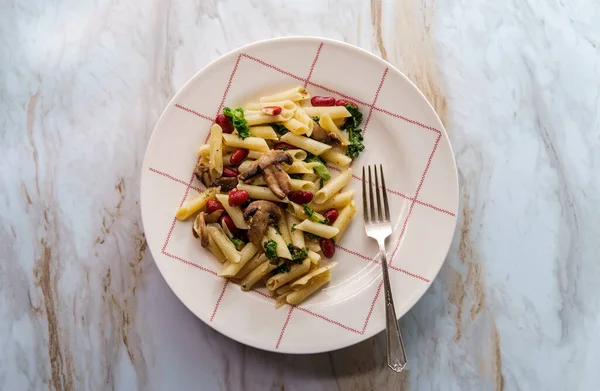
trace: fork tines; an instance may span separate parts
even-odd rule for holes
[[[373,164],[373,168],[375,179],[375,197],[373,193],[373,184],[371,166],[367,166],[368,170],[368,185],[369,189],[368,194],[369,199],[367,199],[365,167],[363,165],[362,174],[362,187],[363,213],[365,222],[386,222],[390,221],[390,215],[386,187],[382,167],[380,163],[379,171],[379,175],[378,174],[377,166]],[[381,188],[383,196],[380,195],[379,177],[381,177]],[[383,210],[382,208],[381,197],[383,197]]]

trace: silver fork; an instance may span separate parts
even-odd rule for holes
[[[362,174],[362,189],[363,211],[366,235],[377,240],[382,257],[381,262],[383,273],[383,278],[385,299],[387,350],[387,357],[388,365],[394,372],[401,372],[405,367],[407,363],[406,355],[402,339],[394,306],[390,284],[385,246],[385,239],[392,233],[392,229],[386,188],[383,174],[382,165],[380,165],[380,170],[383,198],[383,204],[384,208],[382,209],[378,177],[376,165],[373,167],[375,174],[375,191],[376,197],[373,196],[373,183],[370,166],[368,166],[368,178],[369,184],[368,201],[367,196],[365,176],[365,168],[363,165]]]

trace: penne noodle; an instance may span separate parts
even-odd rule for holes
[[[262,152],[269,152],[269,147],[265,140],[261,138],[255,137],[248,137],[245,139],[240,138],[237,134],[224,134],[222,135],[225,145],[234,147],[247,149]]]
[[[247,291],[251,289],[254,284],[260,280],[265,276],[271,271],[277,267],[269,262],[270,261],[265,261],[249,273],[240,283],[242,290]]]
[[[286,285],[281,286],[275,290],[276,294],[281,295],[288,293],[292,291],[290,284],[286,284]]]
[[[208,188],[201,193],[195,198],[191,200],[187,201],[177,210],[176,214],[176,218],[180,220],[184,220],[188,218],[205,207],[207,201],[214,198],[216,193],[218,192],[219,188]]]
[[[235,276],[236,279],[242,279],[245,277],[253,270],[261,264],[269,260],[263,252],[258,253],[239,270]]]
[[[337,119],[333,119],[334,124],[335,124],[338,128],[345,124],[346,120],[346,118],[335,118]]]
[[[290,231],[287,225],[287,218],[283,218],[279,220],[278,225],[278,229],[286,244],[287,245],[288,245],[292,243],[291,238]]]
[[[261,103],[270,102],[277,102],[286,100],[297,101],[306,99],[310,98],[310,94],[306,90],[305,88],[297,87],[272,95],[259,98]]]
[[[307,133],[308,133],[309,129],[307,125],[293,118],[292,119],[282,122],[283,125],[292,133],[296,135],[303,135]]]
[[[243,213],[240,207],[236,206],[230,206],[228,200],[228,194],[216,194],[216,198],[223,206],[228,215],[229,215],[237,228],[246,230],[250,228],[248,224],[243,217]]]
[[[328,282],[330,281],[331,277],[331,273],[328,269],[327,271],[319,275],[312,280],[310,284],[299,290],[290,293],[286,296],[286,300],[288,304],[297,305],[304,301],[307,298]]]
[[[297,280],[291,283],[290,285],[293,290],[297,291],[303,288],[309,284],[312,279],[321,274],[335,267],[339,262],[332,262],[327,265],[316,269],[308,273]]]
[[[266,124],[286,121],[291,119],[294,113],[290,111],[284,111],[279,115],[269,115],[265,114],[260,111],[245,111],[245,118],[249,126],[262,125]]]
[[[306,167],[304,162],[295,159],[292,165],[283,164],[284,170],[289,174],[306,174],[313,173],[313,170]]]
[[[319,155],[328,150],[332,148],[330,145],[305,137],[300,136],[289,132],[282,136],[280,140],[294,146],[307,151],[315,155]]]
[[[211,128],[210,137],[209,141],[210,147],[209,164],[210,174],[212,178],[217,178],[221,176],[223,171],[223,147],[222,128],[218,124],[214,124]]]
[[[305,258],[301,264],[295,264],[291,266],[289,271],[285,272],[279,273],[273,276],[267,281],[266,286],[270,291],[274,290],[303,275],[309,270],[311,262],[309,258]]]
[[[249,195],[249,198],[256,200],[266,200],[285,203],[287,203],[290,201],[286,198],[284,199],[280,199],[267,187],[258,186],[239,183],[237,187],[238,189],[247,191]]]
[[[347,169],[337,176],[333,178],[324,185],[320,190],[315,193],[313,200],[314,204],[322,204],[338,192],[347,185],[352,177],[352,169]]]
[[[354,197],[354,191],[348,191],[339,193],[328,199],[324,204],[318,204],[312,203],[308,205],[316,212],[323,212],[329,209],[337,209],[345,207],[349,203],[351,202]]]
[[[342,235],[346,229],[350,221],[356,212],[356,207],[354,201],[351,201],[347,206],[343,208],[338,217],[332,225],[334,227],[338,229],[339,231],[334,237],[333,239],[335,243],[338,243]]]
[[[314,173],[305,174],[302,176],[302,180],[314,182],[320,180],[320,177],[316,174],[313,172]]]
[[[347,138],[334,123],[329,114],[326,113],[321,116],[319,123],[322,129],[329,133],[335,134],[339,140],[341,145],[346,146],[350,144]]]
[[[307,157],[307,152],[301,149],[289,149],[291,150],[286,150],[287,153],[291,155],[294,159],[301,161],[305,160]]]
[[[321,252],[321,248],[320,245],[319,240],[315,239],[313,239],[307,238],[309,239],[305,239],[306,247],[309,251],[310,253],[311,251],[317,253]]]
[[[286,213],[286,223],[290,234],[291,242],[295,247],[300,248],[305,248],[305,243],[303,231],[299,230],[296,230],[294,226],[300,223],[300,220],[292,214],[288,212],[284,212]]]
[[[238,170],[240,173],[245,172],[254,161],[255,160],[245,160],[238,166]]]
[[[343,106],[321,106],[317,107],[303,107],[303,109],[310,118],[318,117],[321,118],[324,114],[328,114],[331,119],[335,119],[342,118],[351,117],[350,112]]]
[[[319,266],[321,257],[317,252],[310,250],[308,252],[308,257],[311,261],[311,264],[314,265]]]
[[[214,240],[210,234],[208,236],[208,247],[207,247],[212,254],[216,257],[219,262],[224,263],[226,262],[226,258],[225,256]]]
[[[204,157],[208,157],[210,154],[210,144],[205,144],[201,146],[198,151],[198,155]]]
[[[232,277],[236,276],[245,265],[257,254],[260,248],[249,242],[244,247],[240,252],[240,261],[237,263],[230,262],[226,262],[221,270],[218,275],[222,277]]]
[[[327,162],[334,164],[340,167],[344,167],[349,165],[351,163],[352,159],[343,153],[332,149],[327,151],[319,156]]]
[[[313,191],[315,186],[313,182],[301,180],[299,179],[290,179],[292,188],[292,190],[294,190]]]
[[[275,304],[275,308],[277,309],[281,307],[286,304],[287,304],[287,300],[286,299],[288,294],[291,293],[291,290],[277,296],[276,297]]]
[[[229,262],[236,263],[240,262],[241,256],[233,244],[218,224],[208,224],[207,229],[209,234],[214,240],[225,256]]]
[[[278,257],[292,260],[292,256],[286,242],[273,226],[269,225],[267,229],[266,235],[266,239],[275,241],[277,243],[277,247],[276,251]]]
[[[250,133],[252,137],[256,137],[261,138],[267,140],[278,140],[278,136],[274,130],[271,126],[252,126],[254,127],[250,127]]]
[[[259,158],[263,155],[264,155],[264,152],[260,151],[249,150],[248,154],[247,159],[253,159],[255,160]]]
[[[335,236],[339,231],[337,228],[323,224],[314,222],[310,220],[305,220],[298,224],[294,228],[325,238],[331,238]]]
[[[293,202],[289,202],[288,205],[288,213],[291,213],[301,220],[307,219],[311,218],[304,212],[304,207],[298,204]],[[314,214],[317,219],[324,220],[325,218],[324,216],[319,213],[315,212]]]
[[[259,111],[263,108],[277,106],[283,109],[291,111],[295,111],[298,106],[291,100],[284,100],[282,101],[270,101],[259,103],[256,102],[248,104],[244,109],[250,111]]]

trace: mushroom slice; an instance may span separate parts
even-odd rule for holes
[[[205,212],[200,212],[197,216],[194,222],[193,227],[193,233],[195,237],[199,237],[201,241],[201,245],[206,248],[209,244],[209,240],[205,217],[206,217]]]
[[[268,224],[272,220],[276,223],[284,216],[279,206],[272,202],[263,200],[260,200],[250,203],[244,213],[244,218],[248,221],[251,217],[250,227],[248,231],[248,238],[254,245],[262,247],[262,243],[261,242],[267,229]]]
[[[214,187],[221,187],[221,191],[224,192],[228,192],[230,191],[238,185],[238,178],[236,177],[222,177],[217,179],[213,182],[211,186]]]
[[[288,193],[292,190],[290,177],[279,164],[266,167],[263,174],[265,181],[270,189],[278,198],[283,199],[287,196]]]
[[[266,168],[272,165],[281,163],[292,164],[293,160],[292,156],[286,152],[282,150],[271,150],[263,155],[258,159],[248,166],[248,168],[244,172],[239,175],[240,180],[244,181],[258,174]]]
[[[208,214],[206,214],[205,219],[206,224],[218,222],[224,211],[225,210],[220,209]]]
[[[201,181],[206,187],[210,187],[211,186],[213,181],[211,176],[209,167],[208,167],[203,163],[198,163],[194,170],[194,173],[197,179]]]

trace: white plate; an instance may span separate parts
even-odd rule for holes
[[[447,135],[434,110],[417,88],[394,67],[366,51],[344,43],[320,38],[296,37],[268,40],[245,46],[223,56],[200,71],[177,93],[160,118],[148,145],[142,169],[141,188],[141,207],[146,237],[157,264],[166,281],[182,302],[197,316],[216,330],[242,343],[262,349],[290,353],[313,353],[333,350],[357,343],[383,330],[385,326],[381,273],[376,242],[365,237],[360,198],[360,168],[366,164],[383,163],[386,176],[394,230],[386,245],[391,263],[390,277],[398,316],[404,315],[426,291],[442,266],[455,230],[458,193],[456,165]],[[213,119],[225,105],[237,107],[263,95],[305,84],[312,95],[342,97],[356,102],[363,113],[366,151],[354,162],[355,179],[350,186],[356,191],[358,211],[333,257],[340,264],[333,270],[331,282],[320,292],[298,307],[286,306],[276,310],[273,299],[263,290],[244,292],[236,285],[216,276],[221,264],[202,248],[192,234],[191,221],[181,222],[174,219],[176,208],[187,198],[194,196],[202,186],[191,174],[197,160],[197,150],[205,142]]]

